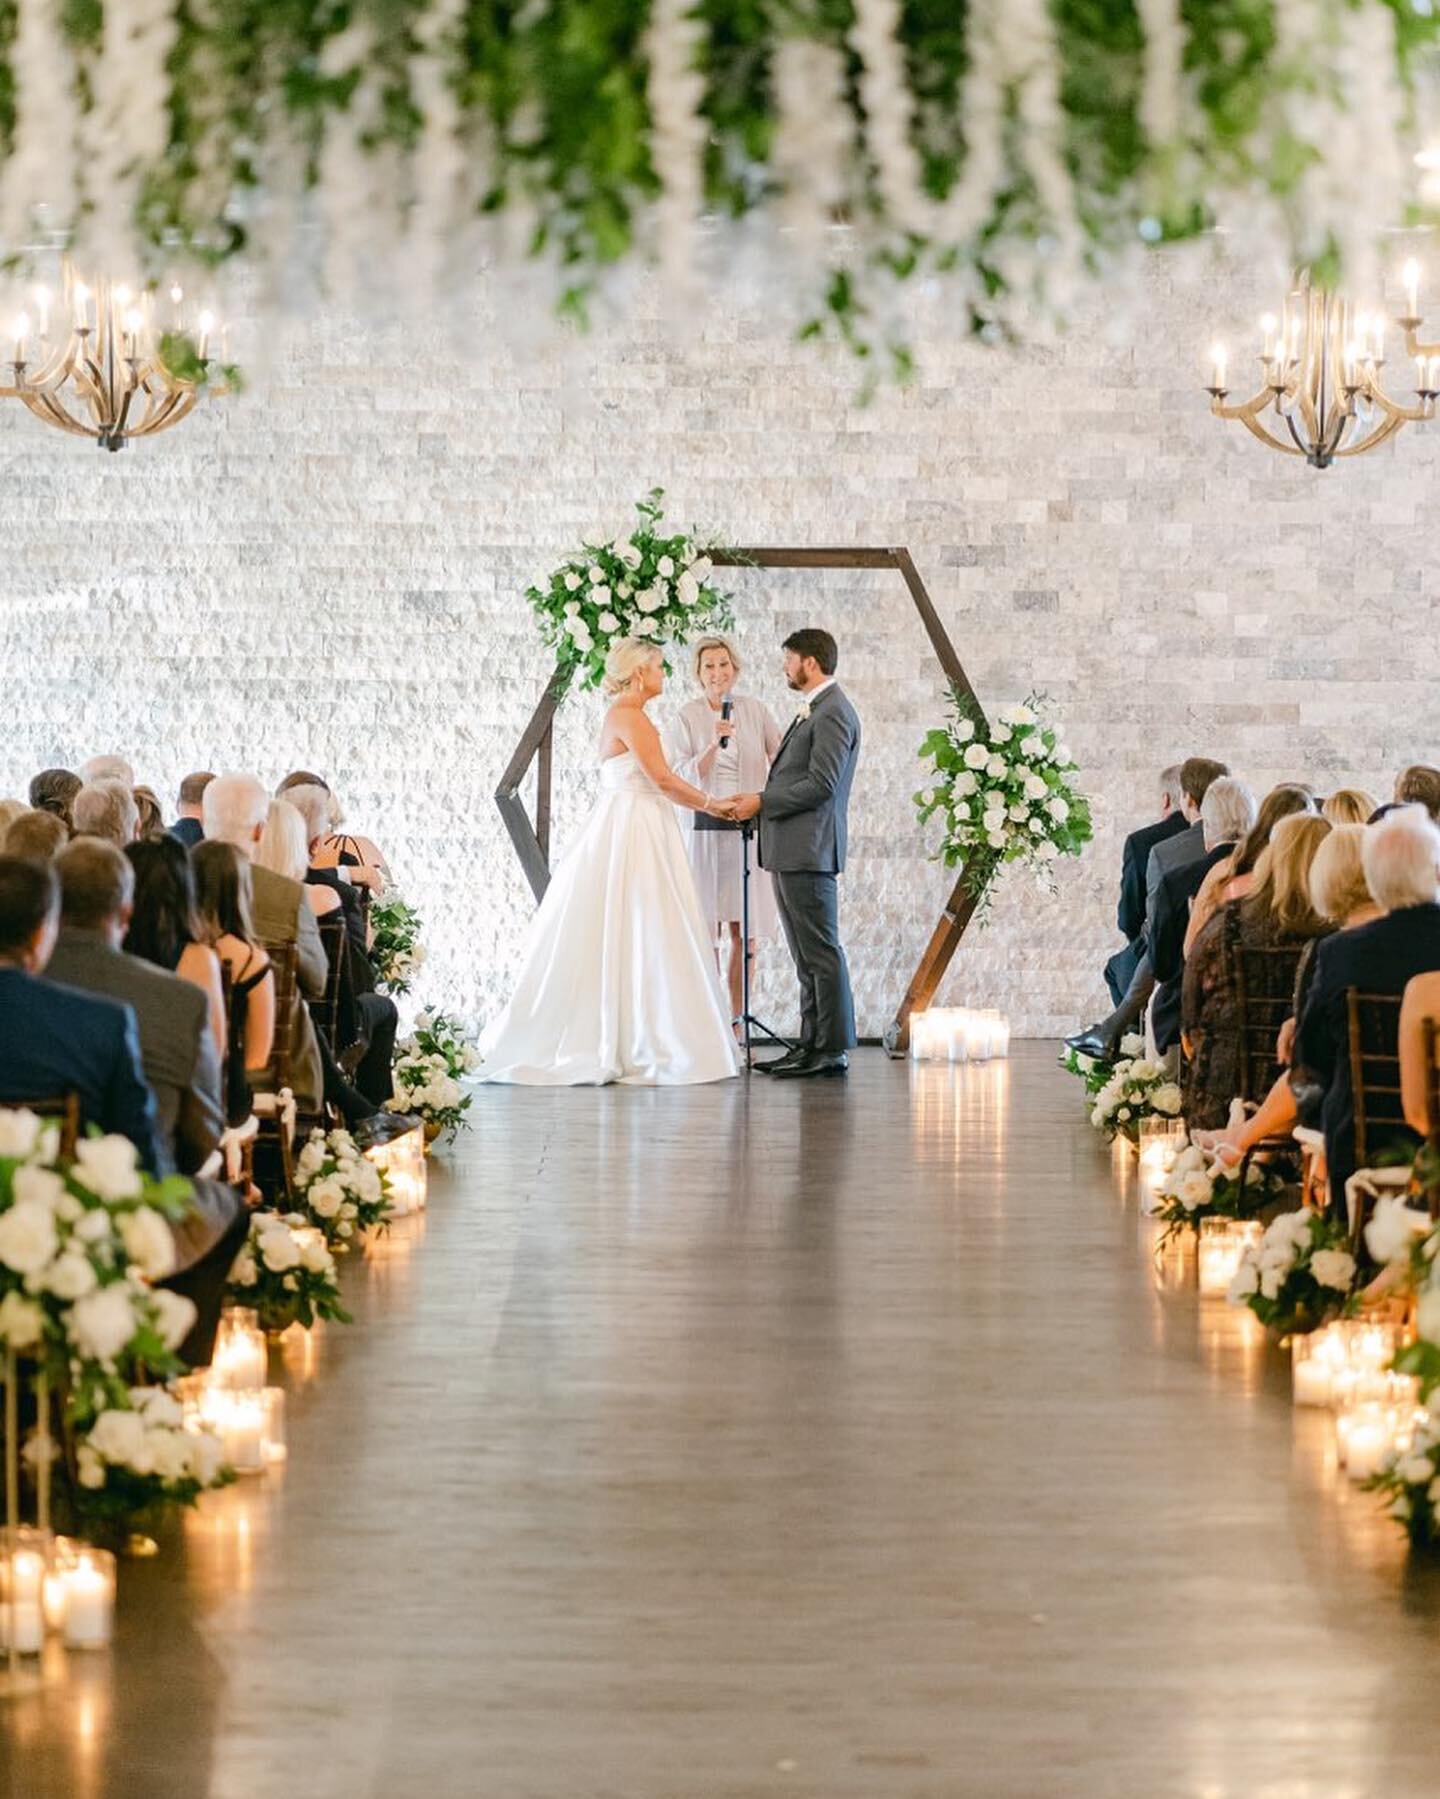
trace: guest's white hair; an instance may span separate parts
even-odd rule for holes
[[[1200,814],[1205,844],[1209,848],[1238,841],[1245,836],[1255,822],[1257,807],[1254,793],[1245,782],[1231,776],[1220,776],[1211,782],[1202,801]]]
[[[605,658],[604,692],[613,696],[627,690],[636,673],[648,663],[660,659],[661,653],[657,645],[643,638],[627,637],[615,641]]]
[[[101,838],[121,848],[134,841],[139,821],[138,806],[131,789],[118,779],[101,779],[87,784],[78,791],[71,807],[74,835]]]
[[[333,797],[330,791],[316,784],[300,784],[284,790],[283,800],[295,809],[303,821],[307,834],[307,845],[328,835],[333,815]]]
[[[136,785],[134,769],[130,762],[122,757],[114,755],[102,755],[91,758],[83,764],[79,772],[86,783],[94,783],[104,780],[116,781],[131,789]]]
[[[229,843],[248,856],[253,852],[256,829],[264,823],[269,801],[265,790],[259,780],[249,774],[232,772],[217,776],[206,786],[201,803],[203,832],[207,840]]]
[[[254,864],[295,881],[303,881],[309,866],[309,841],[301,814],[288,798],[269,801],[262,833],[253,855]]]
[[[1375,900],[1386,912],[1435,901],[1440,890],[1440,833],[1422,805],[1406,805],[1388,814],[1380,823],[1366,830],[1362,856],[1365,879]]]

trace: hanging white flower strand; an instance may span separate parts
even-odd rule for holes
[[[462,139],[463,120],[450,71],[455,33],[460,29],[466,10],[465,0],[440,0],[415,23],[418,50],[409,64],[410,91],[424,123],[411,158],[412,197],[406,233],[414,261],[408,285],[422,304],[435,290],[448,286],[447,269],[469,244],[464,201],[468,190],[466,145]]]
[[[860,96],[865,115],[865,144],[874,163],[876,186],[891,227],[925,236],[931,229],[931,213],[922,189],[921,162],[912,139],[913,103],[903,52],[898,35],[902,14],[897,0],[856,0],[849,42],[861,61]]]
[[[958,113],[964,124],[966,151],[960,175],[939,209],[936,224],[936,239],[947,245],[966,245],[992,214],[996,198],[1005,180],[1004,116],[1005,96],[1000,77],[997,25],[1008,0],[972,0],[967,13],[967,65],[959,96]]]
[[[794,234],[796,251],[804,260],[814,261],[833,216],[849,197],[854,143],[851,115],[845,98],[845,61],[838,47],[810,38],[783,38],[776,50],[772,68],[772,83],[777,113],[771,160],[782,191],[777,209],[781,224]]]
[[[1061,100],[1060,61],[1053,22],[1045,0],[1007,0],[997,16],[998,41],[1002,62],[1015,76],[1019,155],[1029,172],[1059,248],[1055,271],[1046,282],[1052,297],[1063,303],[1064,289],[1079,275],[1082,243],[1072,182],[1063,152],[1064,115]]]
[[[162,156],[168,140],[169,116],[163,100],[170,90],[167,63],[177,38],[178,22],[171,0],[132,0],[104,7],[99,56],[91,72],[92,104],[82,123],[84,180],[91,205],[80,225],[81,254],[100,272],[114,277],[139,276],[139,245],[132,224],[144,175]]]
[[[399,232],[390,233],[398,212],[398,169],[392,146],[365,147],[366,133],[377,132],[382,122],[381,71],[374,28],[363,16],[325,44],[321,57],[321,74],[334,79],[359,72],[346,108],[330,118],[321,154],[320,187],[325,219],[325,289],[332,298],[383,298],[396,278],[393,256],[372,254],[372,246],[394,241]]]
[[[705,94],[705,79],[698,66],[705,33],[688,0],[655,0],[646,41],[648,64],[647,96],[652,122],[652,160],[662,188],[655,210],[660,271],[672,297],[682,297],[697,286],[696,230],[704,202],[703,163],[708,126],[699,110]]]
[[[53,0],[19,0],[15,39],[10,52],[16,110],[14,146],[0,185],[4,208],[0,223],[6,251],[16,251],[31,240],[34,209],[42,203],[47,207],[49,229],[68,229],[77,211],[76,154],[79,125],[75,61],[59,23],[59,10]]]
[[[1135,0],[1144,38],[1141,91],[1138,110],[1140,123],[1148,142],[1156,148],[1176,143],[1184,137],[1186,118],[1185,98],[1182,78],[1185,32],[1177,0]]]

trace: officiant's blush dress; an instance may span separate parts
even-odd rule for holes
[[[600,802],[556,869],[531,927],[522,970],[508,1007],[481,1038],[482,1080],[539,1085],[605,1084],[688,1085],[730,1078],[738,1072],[735,1043],[718,985],[714,956],[674,808],[628,750],[600,764]]]
[[[782,734],[767,706],[748,695],[736,695],[733,700],[735,732],[726,748],[719,751],[706,777],[699,774],[699,760],[715,740],[716,713],[704,696],[683,706],[665,733],[666,752],[673,768],[686,780],[717,798],[762,791]],[[695,830],[693,813],[686,809],[681,820],[682,835],[687,841],[701,909],[710,930],[743,921],[741,843],[738,833]],[[772,939],[778,932],[778,915],[771,876],[756,864],[752,842],[750,896],[750,935],[758,939]]]

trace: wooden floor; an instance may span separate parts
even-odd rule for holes
[[[358,1325],[328,1329],[290,1369],[292,1455],[283,1475],[212,1497],[159,1559],[124,1566],[121,1632],[114,1656],[72,1660],[66,1683],[1,1709],[6,1799],[910,1799],[1129,1799],[1343,1799],[1434,1794],[1440,1786],[1440,1574],[1408,1563],[1397,1532],[1327,1470],[1324,1421],[1289,1410],[1282,1363],[1233,1313],[1151,1259],[1151,1235],[1046,1046],[1025,1045],[1007,1067],[910,1068],[861,1051],[849,1083],[731,1085],[687,1091],[486,1091],[421,1229],[346,1272]]]

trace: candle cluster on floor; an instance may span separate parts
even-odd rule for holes
[[[1011,1024],[999,1011],[956,1007],[932,1009],[912,1013],[908,1022],[911,1060],[959,1063],[978,1062],[1008,1058]]]
[[[267,1339],[253,1310],[231,1306],[223,1313],[210,1369],[183,1378],[176,1384],[188,1428],[211,1430],[221,1438],[227,1463],[240,1475],[258,1474],[286,1457],[284,1388],[267,1384],[268,1362]]]
[[[23,1526],[5,1530],[0,1556],[0,1648],[13,1656],[40,1656],[48,1639],[58,1639],[66,1648],[78,1650],[102,1648],[110,1642],[113,1626],[116,1581],[115,1556],[106,1550],[37,1527]]]
[[[1295,1337],[1291,1342],[1293,1399],[1296,1406],[1327,1409],[1333,1414],[1337,1465],[1355,1482],[1369,1479],[1382,1469],[1389,1455],[1403,1453],[1425,1413],[1418,1405],[1418,1383],[1413,1377],[1392,1371],[1389,1366],[1399,1344],[1399,1333],[1391,1322],[1341,1318],[1308,1335]]]

